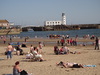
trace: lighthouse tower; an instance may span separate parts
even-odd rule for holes
[[[62,13],[62,25],[66,25],[66,18],[65,13]]]

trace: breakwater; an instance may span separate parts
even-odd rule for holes
[[[74,30],[87,29],[100,29],[100,24],[78,24],[74,25],[59,25],[45,26],[38,27],[30,26],[24,27],[23,26],[22,31],[28,31],[29,28],[33,29],[35,31],[59,31],[70,30]]]
[[[19,29],[0,29],[0,35],[4,35],[15,34],[21,34],[19,33],[23,30]]]

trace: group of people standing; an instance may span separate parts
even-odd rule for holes
[[[73,39],[72,38],[68,39],[63,38],[59,41],[58,39],[57,44],[62,46],[66,45],[77,46],[77,38]]]

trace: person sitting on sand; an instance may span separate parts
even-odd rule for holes
[[[60,50],[59,54],[60,53],[61,54],[65,54],[64,51],[64,47],[61,47]]]
[[[28,74],[25,70],[21,70],[19,65],[19,61],[15,62],[15,65],[13,67],[13,75],[28,75]]]
[[[21,47],[22,46],[23,47],[27,47],[26,44],[27,43],[22,43]]]
[[[44,45],[40,42],[39,43],[39,47],[38,45],[39,49],[39,53],[43,53],[42,50],[42,49]]]
[[[66,46],[64,46],[63,49],[64,54],[68,54],[69,52],[69,48]]]
[[[60,51],[59,50],[58,46],[54,46],[54,52],[57,56],[58,55]]]
[[[23,51],[20,47],[20,45],[19,45],[16,47],[17,55],[23,55]]]
[[[29,52],[28,53],[27,55],[26,53],[26,59],[32,59],[33,58],[33,54]]]
[[[30,53],[32,53],[33,49],[33,45],[31,45],[30,48]]]
[[[38,48],[36,47],[34,47],[34,51],[32,52],[34,57],[35,57],[35,60],[44,61],[44,60],[41,54],[38,53]]]
[[[54,46],[54,53],[58,55],[59,54],[68,54],[69,52],[69,48],[66,46],[63,47],[59,50],[58,46]]]
[[[57,63],[57,66],[62,66],[66,68],[83,68],[83,65],[82,64],[74,63],[68,63],[70,62],[65,63],[61,61],[60,63]]]
[[[66,54],[70,54],[68,53],[73,54],[80,54],[80,52],[74,51],[75,52],[70,51],[68,47],[66,46],[65,45],[62,49],[65,55]]]
[[[33,54],[31,53],[35,50],[34,49],[33,45],[30,46],[30,51],[29,51],[27,55],[26,53],[26,59],[30,59],[33,58]]]
[[[65,54],[69,53],[69,48],[67,46],[63,46],[60,50],[60,54]]]

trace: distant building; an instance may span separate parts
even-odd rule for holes
[[[9,23],[10,26],[14,26],[14,23],[12,22]]]
[[[66,25],[66,18],[65,13],[62,13],[62,25]]]
[[[66,25],[66,18],[65,13],[62,13],[62,21],[45,21],[44,24],[45,26],[49,26],[58,25]]]
[[[57,25],[61,25],[63,23],[60,21],[45,21],[44,25],[47,26]]]
[[[8,21],[6,20],[0,20],[0,28],[9,28],[9,26],[10,26]]]

